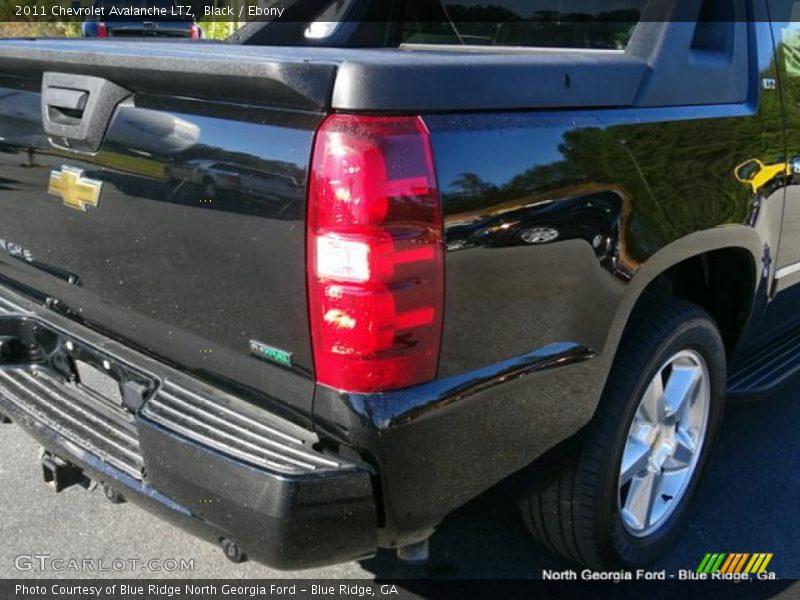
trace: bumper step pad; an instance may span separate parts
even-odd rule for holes
[[[79,447],[138,480],[143,480],[143,462],[136,427],[132,421],[126,422],[124,417],[114,418],[106,408],[92,395],[81,390],[78,386],[60,381],[45,369],[34,368],[0,368],[0,403],[9,402],[34,420],[46,425]]]

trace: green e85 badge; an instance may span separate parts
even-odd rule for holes
[[[291,367],[292,365],[292,353],[268,345],[255,340],[250,340],[249,344],[251,353],[258,357],[284,366]]]

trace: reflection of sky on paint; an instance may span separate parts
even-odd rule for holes
[[[213,118],[191,116],[190,120],[200,127],[201,133],[199,144],[220,148],[229,151],[249,154],[255,157],[268,160],[279,160],[295,162],[305,169],[309,160],[311,134],[307,131],[275,127],[267,125],[261,126],[253,123],[239,122]]]
[[[515,176],[535,167],[563,160],[558,148],[563,140],[564,127],[542,127],[536,129],[535,136],[528,127],[521,130],[501,130],[490,136],[483,136],[481,142],[484,152],[474,152],[472,132],[441,133],[446,142],[440,149],[442,161],[436,165],[441,188],[446,191],[460,174],[466,172],[479,173],[484,181],[499,186],[506,184]],[[204,117],[192,117],[191,121],[197,124],[201,130],[200,144],[236,152],[243,152],[262,159],[290,161],[303,168],[308,167],[311,137],[307,131],[269,127],[262,128],[249,123],[240,123]],[[487,156],[503,158],[486,162]],[[437,135],[433,139],[435,150]]]
[[[468,8],[479,7],[499,6],[515,12],[523,18],[528,18],[538,11],[554,11],[562,13],[583,13],[592,14],[617,10],[642,9],[648,0],[461,0],[455,1],[445,0],[445,5],[460,5]]]
[[[453,182],[462,172],[478,172],[484,181],[499,186],[506,184],[514,177],[537,166],[561,161],[564,157],[558,149],[563,140],[564,127],[536,127],[535,136],[530,128],[501,130],[490,136],[483,136],[481,140],[483,151],[477,153],[471,144],[473,132],[439,134],[446,145],[440,146],[441,160],[436,163],[442,190],[448,190]],[[191,117],[201,130],[200,144],[236,152],[243,152],[262,159],[290,161],[303,168],[308,166],[311,139],[308,131],[268,127],[261,128],[250,123],[240,123],[204,117]],[[499,157],[503,159],[487,161],[486,156]],[[438,136],[434,134],[433,141],[436,150]]]
[[[481,140],[482,152],[475,152],[471,137],[466,139],[461,143],[456,139],[447,139],[445,162],[441,160],[437,165],[440,185],[443,190],[448,190],[455,179],[461,174],[467,172],[479,173],[483,181],[499,186],[506,184],[514,177],[540,165],[545,165],[560,161],[565,157],[557,149],[563,140],[564,128],[558,127],[545,127],[536,130],[535,136],[530,129],[515,132],[509,130],[501,132],[491,137],[483,136]],[[487,156],[502,157],[502,159],[487,161]],[[471,134],[456,134],[454,136],[471,136]],[[434,136],[434,147],[437,142]]]
[[[564,129],[560,127],[542,127],[536,131],[534,143],[530,128],[519,131],[507,130],[499,131],[496,135],[482,139],[482,143],[492,148],[487,152],[476,153],[470,143],[472,139],[470,133],[443,134],[447,136],[470,136],[462,143],[454,142],[452,138],[447,139],[446,164],[438,164],[441,187],[445,190],[462,172],[477,172],[486,181],[499,186],[506,183],[515,176],[539,165],[548,164],[564,159],[558,148],[563,139]],[[284,160],[293,162],[304,168],[309,161],[310,135],[307,131],[287,129],[260,128],[252,124],[238,123],[210,118],[193,117],[192,121],[201,127],[201,144],[249,154],[268,160]],[[491,161],[487,164],[486,156],[503,157],[503,160]],[[453,165],[454,171],[449,170],[448,165]]]

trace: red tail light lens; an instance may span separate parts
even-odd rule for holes
[[[102,38],[107,38],[108,36],[108,29],[106,23],[100,22],[98,22],[97,27],[97,37]]]
[[[309,190],[308,239],[309,310],[317,381],[337,389],[358,392],[386,391],[420,383],[435,378],[441,337],[443,305],[443,251],[441,215],[428,130],[419,117],[377,117],[332,115],[323,123],[316,137]]]
[[[200,29],[198,25],[196,24],[192,24],[191,27],[190,38],[193,39],[200,39]]]

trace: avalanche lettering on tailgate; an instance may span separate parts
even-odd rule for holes
[[[22,259],[28,262],[34,262],[34,257],[31,251],[16,243],[0,238],[0,249],[13,257]]]

